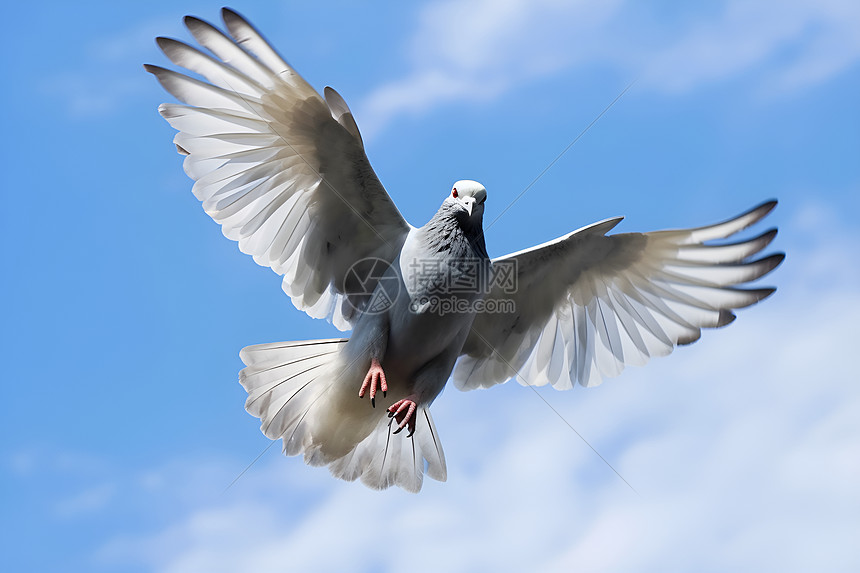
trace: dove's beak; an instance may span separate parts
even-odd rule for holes
[[[468,198],[463,201],[464,205],[467,210],[469,217],[471,217],[475,201],[473,198]]]

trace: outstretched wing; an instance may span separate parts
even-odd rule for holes
[[[736,318],[731,310],[746,307],[772,294],[773,288],[736,288],[770,273],[784,258],[783,253],[750,260],[775,238],[776,228],[751,239],[733,243],[705,244],[727,238],[760,220],[777,205],[772,200],[724,223],[694,229],[606,235],[622,218],[616,218],[597,223],[545,244],[493,260],[496,270],[513,267],[517,282],[495,280],[482,313],[478,313],[452,377],[460,389],[487,387],[513,378],[530,385],[550,384],[559,389],[600,384],[602,377],[617,376],[627,364],[644,364],[650,357],[669,354],[675,345],[690,344],[700,337],[701,329],[724,326]]]
[[[278,55],[260,34],[241,16],[226,8],[221,12],[230,36],[198,18],[186,17],[185,24],[199,44],[214,54],[214,58],[182,42],[162,37],[156,40],[171,62],[205,78],[208,82],[156,66],[146,65],[166,90],[186,105],[162,104],[158,111],[178,132],[174,141],[180,153],[185,154],[184,170],[195,181],[193,191],[209,215],[222,226],[224,235],[238,242],[240,250],[284,277],[283,288],[297,307],[314,317],[327,318],[344,331],[356,317],[356,307],[347,300],[376,286],[364,281],[349,280],[350,266],[370,256],[393,262],[410,228],[382,186],[367,159],[356,123],[342,98],[331,88],[325,88],[325,100]]]

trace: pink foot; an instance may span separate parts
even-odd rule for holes
[[[388,388],[384,372],[379,361],[375,358],[373,358],[368,372],[358,393],[359,398],[363,398],[369,387],[369,393],[371,404],[375,408],[375,398],[377,391],[377,384],[379,384],[384,397]]]
[[[417,408],[417,404],[413,401],[409,399],[401,399],[393,404],[388,408],[389,416],[394,418],[398,424],[398,429],[394,431],[394,435],[398,433],[408,426],[409,431],[407,437],[411,437],[415,431],[415,418],[414,414]]]

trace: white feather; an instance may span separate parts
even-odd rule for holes
[[[192,190],[229,239],[238,241],[241,250],[285,277],[285,287],[299,308],[317,317],[324,307],[331,313],[325,316],[341,329],[349,329],[352,323],[325,294],[333,289],[338,299],[345,274],[355,261],[372,256],[393,262],[410,227],[402,217],[369,166],[356,125],[343,99],[333,91],[329,95],[332,108],[278,55],[252,26],[231,10],[223,10],[224,19],[232,39],[204,21],[190,17],[185,22],[196,39],[218,59],[176,40],[159,38],[159,45],[172,62],[206,78],[210,83],[156,66],[146,66],[169,92],[188,105],[164,104],[158,110],[179,132],[174,143],[188,154],[184,162],[186,173],[196,181]],[[313,237],[314,249],[323,244],[329,253],[323,258],[306,243],[300,248],[302,237]],[[290,275],[300,282],[294,288],[288,284]],[[309,204],[319,205],[321,209],[309,210]]]
[[[514,314],[486,313],[477,315],[452,378],[460,389],[483,388],[516,376],[521,383],[537,385],[548,383],[562,390],[576,383],[591,387],[606,377],[617,376],[627,364],[644,364],[650,357],[668,354],[677,345],[691,343],[700,337],[702,328],[721,327],[735,318],[730,310],[748,306],[770,295],[774,289],[740,289],[735,286],[753,281],[773,270],[783,260],[783,254],[748,260],[770,243],[777,231],[771,230],[751,239],[730,244],[706,245],[705,241],[725,239],[764,218],[776,204],[771,201],[720,224],[690,229],[637,234],[604,235],[620,221],[619,217],[591,225],[547,243],[500,258],[495,261],[516,260],[519,281],[517,293],[491,292],[488,298],[513,299],[517,310]],[[572,331],[564,339],[568,368],[562,371],[551,359],[550,352],[558,352],[557,317],[559,313],[571,315]]]
[[[246,410],[260,419],[262,432],[271,439],[283,439],[285,453],[291,455],[304,454],[309,465],[327,465],[334,476],[349,480],[361,479],[363,483],[375,489],[397,486],[414,493],[420,490],[425,472],[431,478],[443,481],[448,477],[444,455],[435,425],[427,407],[422,407],[417,410],[415,432],[411,438],[403,434],[392,435],[396,428],[388,417],[355,397],[356,386],[351,379],[357,377],[354,365],[342,359],[341,354],[347,343],[346,338],[256,345],[244,348],[239,355],[247,366],[240,374],[240,381],[248,393]]]

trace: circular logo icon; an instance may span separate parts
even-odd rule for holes
[[[356,261],[348,270],[344,278],[344,291],[348,293],[346,299],[352,307],[361,313],[379,314],[385,312],[392,306],[399,295],[401,287],[399,275],[389,262],[374,256]]]

